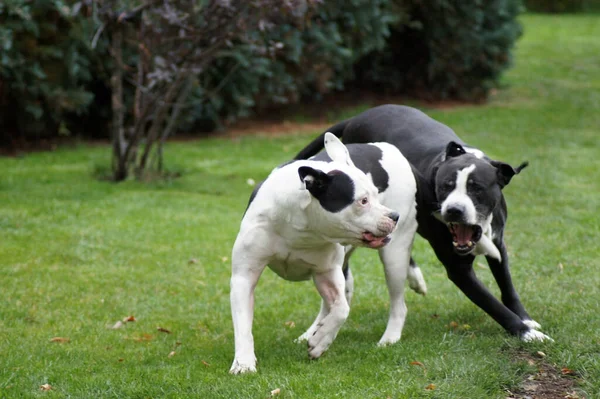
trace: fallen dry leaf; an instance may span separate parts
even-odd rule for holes
[[[171,351],[168,355],[169,358],[173,357],[176,353],[175,351]]]
[[[454,321],[453,321],[449,323],[449,327],[455,329],[458,327],[458,323]]]
[[[561,373],[564,375],[574,375],[576,374],[574,370],[564,367],[565,368],[561,368]]]
[[[188,264],[194,264],[198,263],[198,260],[195,258],[191,258],[188,262]]]
[[[132,315],[129,316],[124,318],[123,321],[124,322],[135,322],[137,321],[135,317]]]
[[[295,326],[295,322],[293,321],[288,321],[284,323],[284,324],[290,328],[294,328]]]
[[[171,334],[171,331],[165,328],[161,327],[157,327],[157,329],[159,332],[168,333],[166,334]]]
[[[562,263],[558,263],[558,267],[560,272],[562,273],[564,268]]]
[[[124,358],[120,358],[119,357],[118,362],[123,362],[124,360]]]
[[[221,258],[222,262],[226,262],[230,259],[226,256],[224,256]]]
[[[205,366],[210,367],[210,364],[203,360],[201,361]]]
[[[50,342],[62,343],[66,343],[70,342],[70,339],[65,337],[54,337],[50,339]]]
[[[150,334],[145,333],[140,336],[136,337],[133,338],[134,341],[140,342],[149,341],[153,340],[154,336]]]
[[[109,328],[114,329],[119,329],[123,327],[124,325],[124,324],[121,320],[117,321],[112,327]]]
[[[49,384],[44,384],[40,386],[40,390],[43,391],[49,391],[53,389],[53,387]]]
[[[273,396],[277,395],[281,392],[280,388],[277,388],[275,389],[270,392],[271,396]]]
[[[430,384],[424,388],[427,390],[435,390],[436,388],[435,384]]]
[[[408,364],[412,365],[422,367],[424,374],[428,373],[427,372],[426,368],[423,363],[422,363],[418,361],[413,361]]]
[[[538,357],[542,358],[546,357],[546,354],[545,353],[541,351],[537,351],[536,354]]]
[[[431,317],[435,319],[439,318],[439,314],[435,314],[431,315]]]

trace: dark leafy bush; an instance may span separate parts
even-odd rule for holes
[[[4,141],[47,137],[59,134],[68,134],[68,116],[85,112],[93,99],[93,94],[84,88],[85,83],[91,81],[89,54],[83,41],[82,26],[77,19],[71,18],[70,9],[60,1],[44,0],[4,0],[0,6],[0,135],[4,135]]]
[[[522,29],[515,18],[521,9],[521,0],[295,0],[292,11],[261,27],[247,32],[243,39],[230,41],[209,64],[195,75],[190,88],[191,97],[181,108],[178,126],[194,131],[213,129],[220,124],[257,112],[266,112],[279,105],[305,101],[319,101],[325,93],[358,87],[435,99],[482,100],[498,82],[499,76],[511,63],[511,50]],[[99,16],[119,1],[4,0],[0,5],[0,116],[1,132],[35,137],[62,132],[86,132],[89,125],[105,127],[107,138],[111,121],[110,78],[115,63],[108,51],[110,44],[109,26],[104,33],[97,34],[103,22]],[[134,37],[129,36],[123,54],[125,65],[136,68],[140,52]],[[131,72],[123,87],[123,102],[128,109],[135,100],[135,77]],[[125,10],[154,0],[123,0]],[[74,115],[80,114],[79,125],[73,127]],[[128,112],[124,121],[130,121],[136,117]],[[235,5],[235,0],[214,0]],[[209,4],[209,0],[203,0],[197,4]]]
[[[395,0],[395,5],[409,15],[408,19],[392,26],[391,33],[386,47],[382,50],[371,52],[357,63],[357,84],[429,99],[455,99],[475,101],[484,99],[490,89],[497,85],[501,73],[510,66],[512,60],[511,49],[523,30],[516,18],[521,10],[521,0],[475,0],[471,1],[453,0]]]
[[[391,25],[402,20],[402,14],[394,13],[389,0],[346,0],[342,1],[323,1],[303,12],[299,12],[296,17],[272,27],[260,52],[266,57],[256,57],[255,50],[242,44],[231,49],[229,56],[221,59],[201,77],[202,85],[194,92],[195,102],[198,106],[190,111],[188,123],[194,120],[217,119],[230,120],[279,105],[307,101],[317,101],[325,94],[331,91],[344,89],[345,82],[353,77],[353,65],[367,53],[385,48]]]
[[[528,11],[554,13],[561,13],[582,12],[593,11],[597,12],[600,11],[600,0],[525,0],[525,5]]]

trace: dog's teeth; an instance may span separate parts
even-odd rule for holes
[[[453,245],[454,247],[458,247],[458,243],[454,241],[453,240]]]
[[[469,246],[467,247],[472,247],[474,245],[472,241],[469,241],[467,245]]]

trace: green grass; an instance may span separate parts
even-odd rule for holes
[[[511,337],[453,286],[425,242],[418,238],[414,254],[421,265],[430,289],[427,298],[407,293],[409,312],[401,343],[385,349],[374,346],[386,326],[388,302],[382,269],[374,251],[358,250],[353,262],[357,288],[350,317],[327,353],[318,361],[308,361],[305,346],[291,342],[311,323],[319,308],[319,297],[311,283],[286,283],[267,270],[258,284],[254,330],[259,369],[256,375],[232,376],[227,373],[233,358],[233,334],[229,306],[230,251],[251,189],[246,179],[262,180],[275,165],[287,160],[314,136],[297,134],[279,138],[249,137],[168,144],[167,164],[183,176],[170,182],[147,184],[132,182],[114,184],[93,179],[94,170],[109,163],[109,148],[84,146],[0,160],[0,397],[145,398],[168,397],[221,398],[268,398],[272,389],[281,388],[280,398],[503,398],[536,368],[515,359],[515,353],[544,351],[550,364],[575,370],[581,395],[600,398],[600,275],[599,271],[600,207],[600,16],[524,16],[525,35],[517,44],[516,65],[504,78],[507,88],[497,93],[487,105],[430,111],[432,116],[452,126],[466,141],[487,151],[491,156],[516,164],[527,158],[531,165],[505,189],[511,215],[506,232],[515,283],[528,311],[556,341],[548,344],[524,344]],[[497,293],[490,271],[479,260],[476,270],[481,279]],[[106,328],[131,314],[138,320],[119,329]],[[69,343],[49,342],[54,337],[69,337]],[[49,393],[38,390],[46,382],[54,387]],[[158,326],[168,329],[172,334],[157,331]],[[425,368],[409,364],[420,361]]]

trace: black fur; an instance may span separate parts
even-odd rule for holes
[[[344,143],[360,143],[385,142],[395,145],[408,160],[413,168],[418,187],[417,202],[418,233],[429,241],[438,258],[445,267],[449,278],[474,302],[506,329],[510,334],[521,335],[531,330],[522,320],[530,320],[512,283],[506,248],[503,237],[507,214],[506,203],[501,190],[509,183],[512,177],[525,167],[526,162],[515,168],[501,162],[493,161],[486,157],[478,159],[464,150],[469,148],[448,126],[436,121],[417,109],[395,105],[381,105],[333,126],[326,131],[343,138]],[[453,248],[451,235],[446,225],[435,218],[434,214],[438,211],[443,189],[443,173],[451,173],[454,167],[452,161],[466,166],[466,161],[477,163],[477,171],[472,180],[481,187],[473,186],[473,190],[479,190],[480,201],[493,208],[492,229],[494,233],[493,242],[503,259],[487,258],[488,263],[501,292],[501,302],[497,300],[477,278],[473,269],[474,255],[459,255]],[[299,152],[295,159],[305,159],[316,154],[323,148],[323,134]],[[476,195],[471,190],[470,195]]]
[[[354,202],[354,183],[348,175],[338,170],[334,170],[327,173],[315,169],[308,166],[301,166],[298,171],[301,180],[305,182],[307,190],[316,198],[324,209],[330,212],[335,213],[339,212]]]
[[[365,173],[370,173],[374,184],[377,188],[379,193],[383,192],[389,187],[389,178],[388,174],[382,166],[380,162],[383,156],[381,149],[373,145],[366,145],[350,144],[346,146],[349,152],[351,159],[357,168],[358,168]],[[331,162],[331,159],[324,150],[311,159],[319,161]]]

